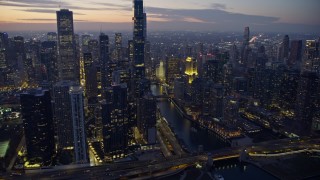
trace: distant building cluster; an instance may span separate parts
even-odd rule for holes
[[[166,83],[171,91],[175,102],[184,109],[184,113],[200,124],[215,129],[215,132],[220,132],[220,126],[226,134],[226,138],[231,138],[230,133],[232,129],[240,129],[242,134],[248,134],[258,132],[265,128],[289,137],[310,135],[319,132],[320,78],[319,40],[294,40],[290,41],[289,36],[268,38],[263,34],[250,37],[250,27],[246,27],[241,41],[228,41],[220,42],[213,48],[211,43],[193,42],[186,45],[181,42],[178,47],[184,51],[166,57],[165,65]]]

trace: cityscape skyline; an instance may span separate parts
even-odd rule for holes
[[[226,2],[222,0],[196,2],[192,0],[158,1],[151,4],[152,0],[121,0],[116,3],[97,0],[84,1],[34,0],[0,0],[0,8],[11,8],[24,14],[22,19],[18,13],[12,15],[19,20],[18,24],[10,23],[16,32],[6,30],[6,26],[0,26],[0,179],[195,179],[257,179],[262,180],[319,178],[320,154],[320,35],[316,0],[309,0],[307,4],[297,0],[277,2],[273,0],[258,3],[254,0],[230,0]],[[11,14],[4,12],[5,18],[9,23]],[[101,22],[94,21],[96,16],[105,20]],[[22,22],[29,30],[20,26]],[[117,19],[119,15],[127,20]],[[121,23],[123,30],[118,29]]]
[[[294,32],[319,33],[320,22],[317,17],[318,13],[317,9],[319,2],[315,0],[310,0],[307,4],[299,0],[289,1],[259,1],[247,0],[244,2],[227,1],[217,0],[213,2],[207,0],[199,2],[191,0],[181,2],[180,0],[172,2],[166,0],[159,2],[154,2],[150,0],[145,2],[146,6],[145,9],[148,14],[148,22],[149,30],[172,30],[211,31],[242,31],[238,27],[250,26],[257,31],[270,32]],[[52,31],[55,27],[55,12],[61,8],[69,9],[74,12],[75,31],[119,30],[128,30],[131,26],[130,18],[132,15],[132,6],[130,0],[126,0],[115,2],[90,1],[73,2],[68,0],[61,2],[53,0],[44,0],[46,1],[32,0],[23,1],[21,0],[2,0],[0,3],[0,9],[3,13],[0,19],[0,26],[2,31]]]

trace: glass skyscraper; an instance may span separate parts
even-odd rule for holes
[[[101,103],[101,108],[103,128],[103,138],[104,152],[108,155],[113,158],[117,158],[122,157],[127,149],[129,136],[128,131],[129,126],[128,101],[127,86],[124,82],[123,84],[116,84],[108,88],[106,100]]]
[[[58,62],[59,76],[59,80],[70,80],[75,82],[79,82],[80,75],[79,68],[79,61],[76,57],[76,50],[74,33],[73,18],[73,12],[66,9],[62,9],[62,10],[56,12],[57,14],[57,19],[58,41],[58,56],[59,54]]]
[[[105,97],[105,92],[108,86],[110,86],[107,82],[108,68],[108,64],[110,60],[109,57],[109,38],[108,36],[104,34],[100,34],[99,38],[100,54],[100,58],[101,76],[102,94],[103,97]]]
[[[27,92],[20,95],[21,109],[22,118],[23,118],[24,129],[26,140],[27,154],[28,160],[38,164],[42,166],[47,166],[51,164],[51,160],[54,153],[54,135],[53,122],[52,109],[51,98],[50,94],[48,90],[37,89],[35,90],[30,90]]]
[[[87,163],[89,159],[88,154],[86,137],[84,113],[84,104],[83,91],[82,87],[78,86],[74,86],[70,88],[69,92],[71,101],[72,117],[73,127],[73,132],[75,155],[75,162],[78,163]]]
[[[144,36],[146,31],[145,30],[145,20],[146,16],[143,11],[143,0],[134,0],[134,19],[133,17],[134,23],[133,41],[134,47],[133,61],[134,69],[134,78],[138,80],[139,79],[144,78],[145,74],[144,53],[145,42],[145,38]]]

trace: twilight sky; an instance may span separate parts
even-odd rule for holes
[[[148,28],[151,30],[188,30],[211,31],[242,31],[244,26],[249,26],[254,31],[293,32],[307,32],[320,33],[320,0],[144,0],[145,10],[148,14]],[[105,30],[132,30],[132,0],[61,0],[61,8],[68,8],[74,12],[75,26],[75,31],[92,30],[99,31],[100,29]],[[0,31],[42,30],[52,31],[56,31],[56,16],[55,11],[59,9],[59,4],[60,0],[0,0]]]

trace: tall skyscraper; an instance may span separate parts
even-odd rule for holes
[[[38,89],[34,90],[30,90],[27,92],[20,95],[21,108],[21,112],[24,126],[24,130],[26,139],[27,155],[29,162],[33,162],[42,166],[50,166],[52,158],[55,149],[54,136],[54,131],[52,111],[51,97],[48,90]]]
[[[86,98],[87,96],[89,103],[91,100],[95,101],[98,95],[98,85],[97,70],[96,63],[93,62],[92,54],[90,53],[83,53],[84,68],[85,76],[85,90]]]
[[[134,15],[133,19],[134,21],[133,42],[134,49],[133,60],[134,71],[133,77],[137,80],[141,79],[145,77],[145,64],[144,60],[145,40],[145,16],[143,6],[143,0],[134,0]]]
[[[8,64],[7,59],[8,43],[8,34],[4,32],[0,32],[0,69],[4,69],[7,68]]]
[[[201,106],[203,102],[203,96],[204,82],[202,78],[198,78],[194,79],[190,87],[190,92],[188,92],[190,95],[191,100],[192,104],[197,106]]]
[[[237,65],[239,56],[238,46],[237,48],[236,44],[233,44],[230,51],[230,62],[233,66]]]
[[[60,9],[62,10],[56,12],[57,14],[57,19],[58,41],[58,58],[59,80],[70,80],[78,83],[80,79],[80,76],[79,61],[77,58],[76,49],[76,45],[74,32],[73,19],[73,12],[68,10],[69,9]]]
[[[312,123],[312,121],[317,111],[319,110],[320,106],[320,80],[319,75],[313,72],[303,72],[301,75],[299,83],[297,92],[296,107],[295,111],[296,119],[296,124],[295,128],[296,132],[299,135],[307,135],[311,133]]]
[[[14,60],[12,64],[13,67],[17,69],[19,74],[18,77],[15,81],[16,81],[15,85],[20,85],[28,79],[27,73],[26,60],[26,54],[24,38],[20,36],[16,36],[15,38],[14,36]]]
[[[103,142],[104,152],[109,156],[114,159],[116,158],[123,157],[127,149],[129,136],[128,134],[129,122],[128,105],[127,88],[126,84],[115,84],[108,88],[106,95],[106,100],[101,104],[102,108],[101,110],[103,127]]]
[[[54,112],[54,121],[56,126],[56,130],[57,140],[58,149],[73,149],[73,140],[74,142],[73,133],[73,125],[71,113],[71,102],[69,92],[70,87],[75,85],[75,83],[70,81],[61,81],[56,84],[55,84],[53,88]]]
[[[121,33],[117,33],[115,34],[115,38],[116,54],[116,60],[118,63],[119,65],[121,60],[122,62],[122,35]]]
[[[133,63],[134,53],[134,44],[133,40],[129,40],[128,43],[128,50],[127,48],[128,54],[128,58],[130,63]]]
[[[73,127],[74,150],[75,158],[75,162],[80,164],[85,163],[87,163],[89,159],[88,154],[86,135],[85,123],[84,114],[84,106],[83,91],[82,87],[78,86],[71,86],[69,90],[70,97],[71,103],[71,107]]]
[[[166,76],[165,80],[166,78],[166,83],[172,86],[174,82],[175,78],[177,78],[180,74],[180,60],[176,58],[167,58],[166,61],[165,68],[166,66],[165,70]]]
[[[144,139],[148,144],[152,144],[156,143],[156,122],[157,118],[156,116],[157,112],[157,108],[156,99],[151,95],[153,94],[148,94],[144,96],[145,97],[139,99],[138,105],[137,122],[137,126]]]
[[[41,73],[42,77],[41,80],[43,81],[47,81],[52,85],[57,82],[58,78],[57,59],[57,43],[54,41],[43,41],[41,45],[40,57],[41,69]]]
[[[294,40],[292,41],[291,42],[291,46],[289,59],[287,63],[287,64],[289,67],[293,67],[295,66],[299,68],[300,68],[301,63],[302,59],[302,41],[300,40]]]
[[[186,88],[184,88],[188,85],[187,84],[188,81],[186,77],[179,77],[174,80],[174,98],[179,104],[183,104],[185,101]]]
[[[143,35],[146,41],[147,39],[147,14],[145,13],[143,13],[144,21],[144,27],[143,31],[144,29]]]
[[[88,68],[93,64],[93,60],[92,55],[91,53],[83,53],[83,59],[85,72],[87,69]]]
[[[243,42],[241,52],[241,64],[242,64],[246,65],[248,60],[248,54],[250,50],[249,44],[250,38],[250,31],[249,27],[245,27],[244,32],[243,38]]]
[[[223,69],[224,63],[223,61],[215,60],[207,60],[209,61],[205,62],[203,70],[203,77],[209,79],[210,79],[215,83],[223,84]]]
[[[247,45],[249,45],[250,37],[250,31],[249,27],[245,27],[244,32],[244,37],[243,35],[244,40],[243,44],[246,46]]]
[[[319,48],[318,50],[319,46],[318,48],[319,45],[316,40],[307,40],[306,42],[305,53],[305,57],[306,59],[311,60],[317,58],[319,53]]]
[[[234,71],[234,67],[230,62],[230,60],[228,63],[224,64],[223,69],[223,83],[225,95],[230,95],[232,91],[232,83],[234,74],[232,73],[234,73],[233,69]]]
[[[319,51],[319,43],[315,40],[308,40],[307,39],[305,48],[304,59],[305,63],[309,64],[309,67],[307,67],[309,70],[314,71],[319,71],[320,64]]]
[[[96,102],[97,98],[99,94],[99,88],[98,90],[99,85],[98,78],[99,80],[99,76],[98,69],[99,69],[96,64],[91,64],[91,66],[87,68],[89,69],[87,70],[86,71],[85,81],[86,83],[86,96],[88,99],[89,103],[92,102]]]
[[[287,35],[285,35],[282,42],[282,51],[281,60],[288,60],[289,56],[289,42],[290,44],[289,36]]]
[[[285,109],[291,112],[293,112],[297,96],[297,92],[300,76],[300,71],[286,70],[284,73],[284,74],[280,90],[281,98],[280,96],[279,102],[282,109]]]
[[[83,92],[82,88],[78,86],[75,82],[71,81],[60,81],[53,86],[54,106],[54,121],[56,129],[57,140],[57,144],[58,150],[60,150],[74,154],[74,162],[79,163],[86,163],[88,159],[87,151],[85,141],[86,143],[84,124],[84,115]]]
[[[25,42],[23,37],[21,36],[17,36],[13,38],[14,55],[14,66],[18,68],[18,69],[22,69],[24,68],[24,64],[26,57]]]
[[[37,82],[40,78],[41,67],[40,56],[41,45],[40,41],[34,40],[30,40],[32,41],[26,42],[26,60],[24,63],[28,77],[28,80],[31,82]]]
[[[146,76],[148,77],[152,77],[152,76],[154,73],[154,66],[153,59],[151,57],[151,43],[148,41],[146,41],[145,44],[145,60]]]
[[[95,39],[91,39],[93,40],[89,40],[88,43],[88,52],[92,54],[93,62],[97,62],[98,64],[99,60],[99,41]]]
[[[0,49],[0,69],[6,69],[7,67],[6,52],[6,50],[4,49]]]
[[[102,96],[105,97],[105,93],[108,86],[111,86],[107,83],[108,69],[108,64],[110,60],[109,55],[109,38],[108,36],[104,34],[100,34],[99,39],[100,52],[99,50],[100,58],[101,76],[102,94]]]
[[[6,32],[0,32],[0,48],[6,48],[7,47],[9,42],[8,35]]]

